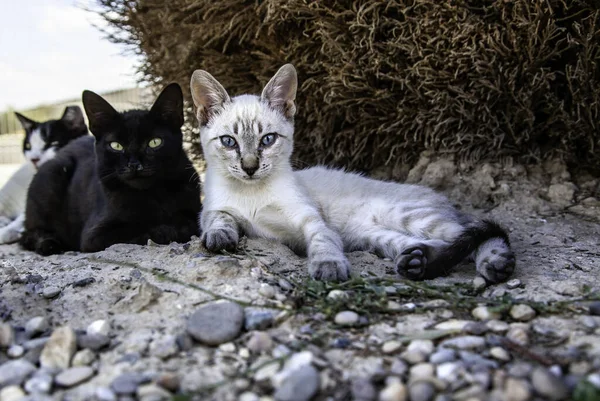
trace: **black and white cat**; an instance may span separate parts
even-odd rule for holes
[[[308,257],[308,271],[313,278],[327,280],[346,280],[349,276],[349,263],[343,251],[363,250],[375,252],[394,260],[399,273],[411,279],[423,279],[438,276],[471,254],[475,258],[477,272],[490,282],[500,282],[512,274],[515,263],[506,232],[493,222],[477,220],[455,209],[446,197],[426,187],[373,180],[360,175],[323,167],[316,167],[293,172],[290,162],[293,146],[295,103],[297,80],[295,69],[289,64],[282,67],[263,89],[261,96],[243,95],[231,98],[221,84],[206,71],[196,70],[191,77],[191,90],[200,126],[200,136],[206,164],[203,210],[201,214],[202,241],[209,250],[235,249],[241,234],[278,240]]]
[[[58,152],[55,158],[45,163],[33,179],[29,189],[26,212],[25,231],[20,241],[23,247],[44,255],[70,250],[89,252],[99,251],[117,243],[146,244],[149,239],[161,244],[167,244],[173,241],[185,242],[198,232],[197,215],[201,209],[199,176],[182,148],[183,98],[180,86],[173,83],[164,89],[149,111],[135,110],[119,113],[99,95],[89,91],[83,91],[83,102],[93,136],[78,139],[70,143]]]
[[[60,119],[37,122],[24,116],[19,113],[15,113],[25,131],[25,137],[23,143],[23,152],[27,163],[18,170],[0,190],[0,214],[14,220],[0,229],[0,244],[11,243],[18,240],[23,229],[25,205],[27,189],[37,169],[55,156],[57,151],[75,138],[89,134],[81,109],[77,106],[68,106]]]

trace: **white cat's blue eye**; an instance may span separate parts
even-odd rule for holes
[[[269,146],[273,144],[276,140],[277,138],[277,134],[273,133],[271,133],[266,135],[261,138],[261,144],[264,146]]]
[[[229,148],[233,148],[237,146],[237,142],[236,141],[233,137],[225,135],[220,137],[221,142],[224,146]]]

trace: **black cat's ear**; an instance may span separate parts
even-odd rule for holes
[[[286,64],[280,68],[263,89],[261,99],[265,101],[273,108],[284,114],[286,118],[291,119],[294,117],[296,111],[295,100],[298,84],[296,71],[292,64]]]
[[[67,106],[61,118],[61,120],[69,130],[74,131],[78,131],[87,130],[83,113],[79,106]]]
[[[120,116],[118,112],[103,98],[95,93],[84,89],[82,96],[82,100],[86,114],[87,115],[91,132],[96,136],[102,135],[104,131],[114,125]]]
[[[196,116],[201,126],[207,125],[211,118],[220,111],[225,103],[230,101],[230,97],[222,85],[210,74],[203,70],[196,70],[192,75],[190,85],[191,93],[196,110]]]
[[[14,112],[16,116],[23,128],[26,132],[30,132],[38,123],[28,118],[17,112]]]
[[[159,117],[163,121],[176,128],[180,128],[183,124],[184,120],[183,107],[183,94],[180,86],[176,83],[171,83],[163,89],[154,103],[150,111],[153,114]]]

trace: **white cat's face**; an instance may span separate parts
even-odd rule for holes
[[[265,102],[260,100],[259,96],[241,95],[224,104],[221,112],[212,119],[206,126],[201,129],[201,140],[205,157],[209,165],[220,170],[222,174],[226,174],[245,183],[254,183],[267,178],[279,169],[287,166],[293,149],[293,123],[287,119],[279,112],[273,109]]]
[[[208,168],[219,171],[222,175],[249,184],[259,183],[280,171],[289,169],[289,160],[293,150],[293,117],[295,113],[294,101],[297,87],[297,79],[295,69],[289,63],[280,69],[264,88],[261,96],[243,95],[231,99],[219,82],[207,72],[199,70],[194,72],[191,82],[192,95],[196,109],[196,115],[199,121],[201,141]]]

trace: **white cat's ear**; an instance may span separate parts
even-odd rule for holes
[[[31,131],[34,126],[38,124],[38,123],[28,118],[17,112],[15,112],[15,114],[22,126],[27,132]]]
[[[66,125],[68,129],[73,130],[83,130],[83,129],[87,130],[83,113],[79,106],[67,106],[60,120]]]
[[[206,125],[214,115],[222,108],[223,104],[230,101],[230,97],[222,85],[210,74],[203,70],[196,70],[192,75],[190,85],[191,93],[196,110],[196,116],[201,126]]]
[[[180,86],[176,83],[171,83],[163,89],[154,103],[150,111],[152,113],[168,124],[175,128],[180,128],[183,124],[184,120],[183,107],[183,94]]]
[[[292,64],[286,64],[280,68],[276,74],[271,79],[264,88],[260,99],[267,101],[271,107],[282,112],[288,119],[292,119],[296,112],[295,101],[298,83],[296,71]]]
[[[120,116],[118,112],[103,98],[97,94],[88,90],[84,90],[82,96],[82,100],[86,114],[87,115],[91,132],[96,136],[102,135],[107,128],[109,128],[119,120]]]

